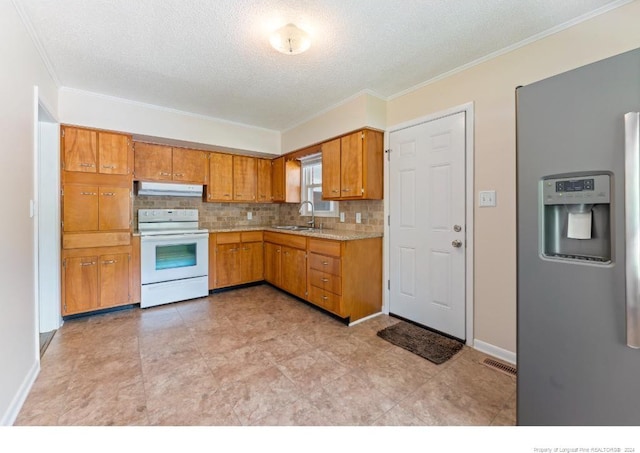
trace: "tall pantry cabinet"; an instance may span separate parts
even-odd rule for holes
[[[63,125],[61,129],[61,153],[62,285],[61,311],[64,316],[104,309],[131,303],[131,252],[133,151],[131,137],[125,134]]]

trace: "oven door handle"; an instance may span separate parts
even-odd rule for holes
[[[192,239],[208,239],[209,235],[208,233],[184,233],[180,234],[174,234],[152,235],[141,235],[141,242],[159,242],[176,241],[180,241]]]

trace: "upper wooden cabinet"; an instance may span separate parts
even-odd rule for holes
[[[68,126],[61,126],[61,167],[63,171],[113,175],[127,175],[131,174],[132,165],[131,136],[123,134]]]
[[[228,202],[233,201],[233,156],[229,154],[217,153],[209,153],[209,180],[207,186],[207,201],[214,202]]]
[[[183,182],[197,184],[206,184],[207,180],[207,172],[208,168],[207,161],[208,154],[202,151],[189,149],[182,149],[172,148],[172,180],[178,182]]]
[[[254,157],[212,152],[209,156],[209,180],[207,186],[206,202],[271,202],[271,162],[266,159],[259,159]],[[260,196],[257,195],[260,189]]]
[[[280,202],[299,203],[301,195],[301,166],[300,161],[296,160],[288,159],[284,156],[272,160],[272,200],[275,202]]]
[[[269,159],[258,158],[257,161],[257,197],[256,201],[261,203],[272,202],[272,161]]]
[[[142,142],[136,142],[134,148],[134,178],[137,180],[179,182],[195,184],[206,184],[207,176],[207,153],[203,151],[179,148],[173,148],[168,146],[151,144]]]
[[[326,142],[322,144],[323,188],[323,199],[383,199],[383,165],[382,132],[370,130],[363,130]]]
[[[256,202],[257,184],[257,167],[256,158],[247,156],[233,155],[233,197],[234,201]]]

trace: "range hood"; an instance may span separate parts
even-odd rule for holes
[[[191,197],[202,197],[203,193],[203,186],[201,185],[184,184],[176,183],[169,183],[147,182],[142,181],[138,183],[138,188],[137,195],[156,196],[168,196]]]

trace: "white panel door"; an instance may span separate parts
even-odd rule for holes
[[[466,315],[465,292],[465,113],[462,112],[390,133],[390,313],[464,340]]]

